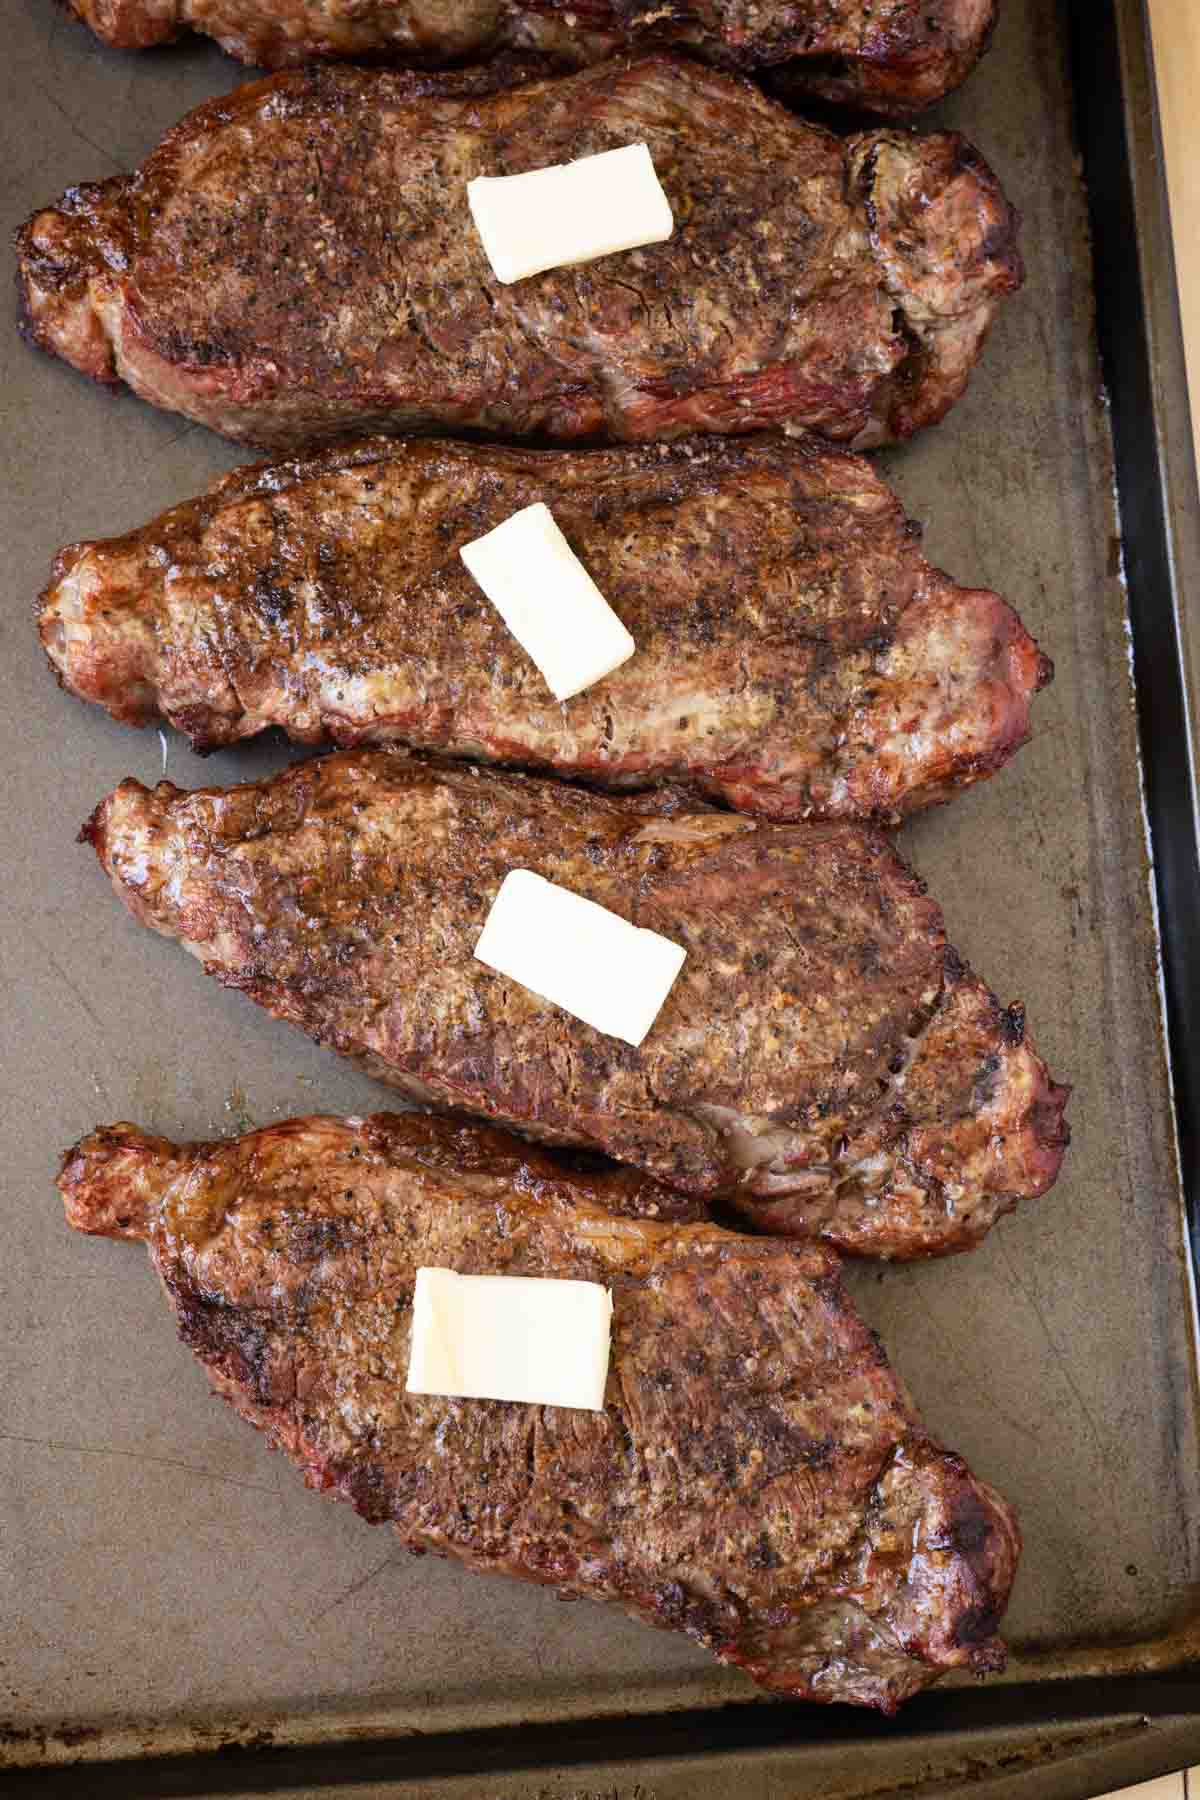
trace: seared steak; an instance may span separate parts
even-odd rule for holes
[[[1021,1008],[1005,1009],[945,943],[942,915],[881,833],[851,825],[766,826],[729,814],[678,809],[670,794],[625,801],[515,775],[429,766],[395,753],[355,751],[313,760],[260,783],[191,792],[124,781],[83,829],[134,916],[188,947],[216,977],[423,1102],[491,1117],[552,1140],[600,1150],[698,1196],[726,1199],[764,1229],[821,1238],[853,1252],[908,1257],[971,1247],[1017,1199],[1045,1191],[1063,1159],[1065,1098],[1025,1039]],[[473,948],[505,873],[523,866],[685,946],[688,960],[640,1050],[597,1031],[474,959]]]
[[[691,0],[662,5],[640,0],[401,0],[69,0],[74,10],[104,41],[116,47],[137,48],[169,41],[188,29],[208,35],[244,62],[275,68],[302,64],[318,57],[358,60],[376,57],[427,67],[510,52],[541,54],[563,69],[581,67],[625,48],[646,49],[673,44],[731,70],[780,66],[790,91],[828,98],[894,117],[905,116],[937,101],[966,77],[986,46],[995,20],[996,0],[779,0]]]
[[[204,751],[279,725],[301,743],[402,743],[537,767],[618,787],[681,780],[761,815],[898,818],[995,771],[1027,737],[1030,697],[1052,671],[1013,612],[995,593],[961,589],[924,560],[897,500],[861,457],[781,439],[703,441],[609,452],[539,452],[375,440],[296,463],[239,471],[131,535],[63,550],[42,600],[41,637],[65,686],[135,725],[164,715]],[[561,706],[461,564],[458,547],[541,498],[637,642],[636,655],[602,682]]]
[[[958,134],[876,130],[843,140],[798,120],[743,80],[661,56],[493,93],[503,67],[433,76],[323,66],[248,85],[191,113],[136,173],[73,190],[17,234],[25,327],[36,342],[102,382],[117,382],[242,441],[287,449],[379,429],[471,428],[498,435],[636,440],[788,424],[866,446],[937,421],[962,392],[1000,299],[1021,281],[1012,210],[987,166]],[[575,159],[638,140],[648,143],[677,222],[671,241],[505,286],[494,278],[465,204],[468,179]]]
[[[1005,1653],[996,1634],[1020,1552],[1016,1520],[1001,1498],[927,1435],[875,1337],[854,1314],[830,1252],[694,1226],[614,1221],[597,1204],[602,1184],[573,1186],[506,1139],[424,1118],[381,1115],[367,1119],[296,1118],[231,1141],[178,1146],[122,1123],[93,1133],[68,1155],[59,1179],[70,1223],[82,1231],[145,1239],[189,1345],[204,1364],[214,1387],[300,1466],[309,1486],[345,1497],[370,1522],[391,1522],[407,1546],[617,1604],[644,1621],[681,1631],[768,1687],[789,1696],[871,1705],[887,1712],[949,1668],[998,1669]],[[613,1295],[613,1346],[604,1412],[406,1394],[414,1272],[422,1264],[465,1271],[603,1282]]]

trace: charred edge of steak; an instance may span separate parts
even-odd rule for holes
[[[167,1140],[146,1133],[127,1121],[94,1130],[65,1153],[57,1179],[69,1223],[74,1229],[93,1235],[146,1239],[152,1234],[154,1219],[164,1193],[180,1167],[177,1148]]]
[[[951,0],[941,6],[908,5],[864,35],[858,55],[825,51],[784,61],[766,71],[768,90],[787,103],[824,103],[835,118],[856,110],[898,119],[915,117],[959,88],[991,47],[998,18],[998,0]]]
[[[57,0],[58,5],[90,28],[96,36],[112,48],[125,50],[142,49],[175,42],[185,29],[179,0]]]
[[[17,323],[21,337],[33,347],[62,360],[105,387],[118,387],[121,381],[113,345],[98,310],[101,287],[114,279],[120,260],[120,217],[131,181],[127,175],[69,188],[55,207],[43,209],[29,218],[14,234],[16,257]]]
[[[985,159],[961,133],[951,131],[922,135],[885,130],[863,133],[847,142],[847,177],[866,218],[881,282],[896,304],[895,325],[910,345],[909,354],[872,400],[874,423],[856,438],[855,448],[869,448],[938,423],[963,394],[993,322],[997,301],[1021,288],[1026,274],[1018,243],[1020,217]]]
[[[245,1309],[229,1307],[218,1298],[203,1295],[165,1268],[162,1278],[176,1310],[180,1340],[204,1361],[246,1391],[255,1404],[270,1407],[273,1398],[271,1354],[272,1336],[270,1320],[256,1318]]]
[[[241,0],[240,6],[193,9],[188,28],[215,38],[228,53],[247,63],[277,69],[316,59],[395,62],[430,68],[484,60],[517,44],[542,53],[556,70],[578,69],[622,50],[676,49],[726,69],[780,71],[780,93],[898,117],[913,116],[959,86],[987,48],[995,23],[995,0],[909,0],[876,24],[868,6],[764,6],[748,32],[716,5],[708,22],[681,5],[620,7],[611,0],[580,0],[567,11],[555,0],[526,0],[473,17],[450,7],[442,35],[408,30],[404,5],[396,5],[396,30],[365,8],[335,2],[320,19],[302,10],[277,16],[263,0]],[[177,40],[185,27],[179,0],[66,0],[72,12],[113,48],[140,49]]]

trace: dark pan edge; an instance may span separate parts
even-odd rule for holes
[[[1147,1676],[1136,1680],[1090,1680],[968,1689],[916,1697],[898,1722],[830,1708],[815,1735],[812,1708],[781,1703],[737,1705],[658,1716],[387,1738],[298,1748],[229,1748],[223,1753],[89,1764],[86,1776],[88,1800],[213,1800],[220,1796],[308,1796],[364,1788],[374,1800],[420,1793],[473,1777],[470,1793],[502,1800],[688,1800],[702,1792],[713,1799],[765,1800],[796,1789],[779,1784],[803,1771],[805,1800],[836,1792],[844,1800],[846,1766],[852,1763],[865,1795],[916,1793],[930,1783],[940,1796],[977,1791],[982,1780],[995,1800],[1088,1800],[1101,1781],[1131,1782],[1178,1768],[1197,1754],[1196,1692],[1193,1680]],[[75,1767],[18,1772],[0,1783],[4,1793],[77,1798],[82,1769]],[[830,1786],[829,1759],[836,1757],[840,1772]]]
[[[1196,477],[1168,209],[1163,178],[1148,30],[1140,0],[1111,0],[1103,6],[1064,0],[1072,56],[1077,135],[1085,169],[1093,244],[1099,347],[1111,405],[1145,793],[1155,871],[1170,1056],[1182,1175],[1195,1272],[1200,1277],[1200,1025],[1186,998],[1200,993],[1200,888],[1195,771],[1200,754],[1200,693],[1187,662],[1183,622],[1187,596],[1200,594],[1200,533],[1195,506]]]

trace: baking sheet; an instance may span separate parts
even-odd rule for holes
[[[383,1534],[315,1495],[206,1389],[139,1250],[72,1237],[50,1183],[59,1150],[97,1121],[126,1116],[164,1133],[199,1137],[302,1111],[386,1105],[385,1092],[214,984],[119,910],[75,829],[123,774],[192,784],[260,774],[294,754],[277,743],[199,762],[173,734],[132,734],[59,694],[46,671],[28,616],[54,550],[70,538],[125,530],[245,455],[127,396],[108,396],[21,344],[11,323],[0,331],[6,470],[2,506],[0,717],[10,774],[0,798],[4,858],[0,1075],[10,1132],[0,1185],[7,1228],[0,1291],[0,1762],[415,1729],[429,1732],[753,1699],[752,1686],[681,1641],[595,1608],[404,1554]],[[1200,1602],[1200,1460],[1185,1238],[1172,1130],[1107,422],[1093,342],[1089,262],[1058,11],[1035,0],[1007,0],[995,50],[942,116],[978,141],[1024,214],[1028,287],[1003,313],[969,395],[940,430],[884,459],[936,562],[1008,595],[1057,662],[1057,680],[1035,709],[1036,739],[997,780],[904,830],[901,841],[944,906],[954,942],[1005,999],[1026,998],[1032,1036],[1057,1076],[1074,1081],[1073,1147],[1056,1190],[1001,1225],[979,1253],[914,1270],[857,1270],[853,1286],[936,1431],[1018,1504],[1028,1547],[1008,1623],[1014,1679],[1181,1661]],[[6,227],[71,184],[131,166],[187,107],[245,76],[203,46],[129,57],[103,51],[50,0],[6,0],[0,124]]]

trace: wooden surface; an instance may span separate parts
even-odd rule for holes
[[[1193,431],[1200,468],[1200,0],[1147,0],[1152,34],[1191,399]]]
[[[1101,1796],[1099,1800],[1196,1800],[1200,1793],[1200,1767],[1161,1777],[1149,1782]],[[1177,0],[1178,4],[1191,4],[1193,0]],[[1175,4],[1176,0],[1166,0],[1168,4]]]

